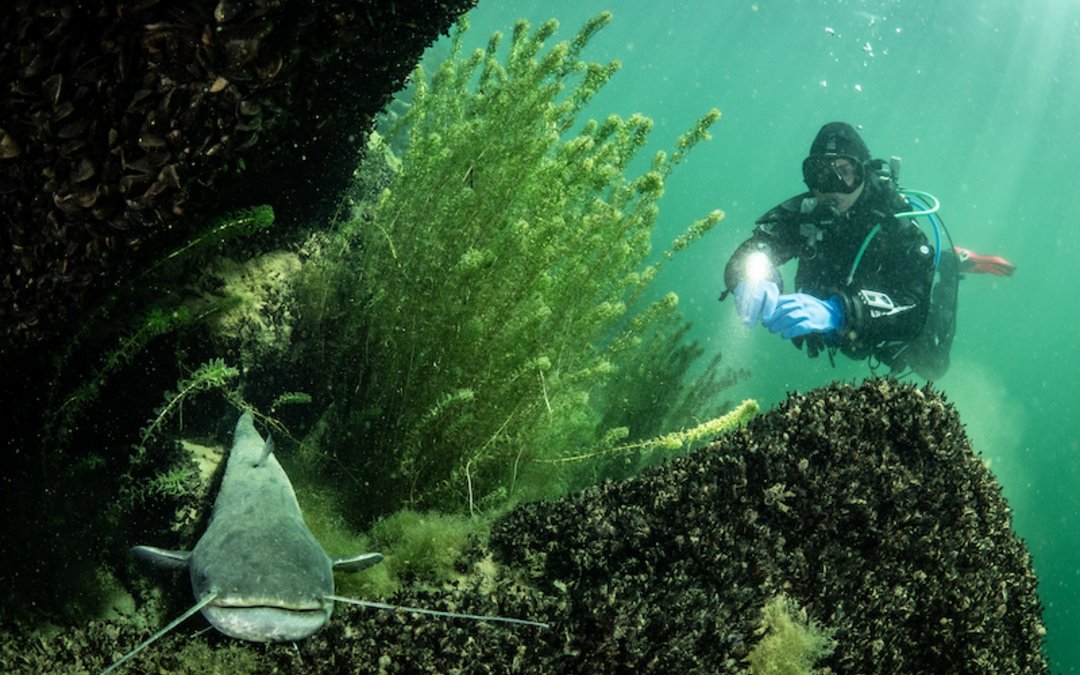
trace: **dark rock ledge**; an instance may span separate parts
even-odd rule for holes
[[[472,613],[499,613],[551,622],[551,630],[436,619],[340,606],[329,626],[299,646],[242,644],[211,633],[192,639],[188,628],[151,647],[133,667],[141,672],[181,672],[214,664],[263,672],[477,673],[738,672],[748,669],[743,659],[756,642],[761,607],[779,592],[799,604],[818,625],[835,630],[836,651],[817,664],[822,673],[1044,673],[1042,612],[1026,547],[1011,530],[1009,509],[992,474],[972,450],[955,409],[936,391],[879,378],[857,386],[837,384],[806,394],[792,394],[784,404],[691,456],[673,460],[628,481],[604,484],[561,500],[520,506],[496,525],[489,548],[501,565],[493,577],[474,574],[452,589],[403,593],[395,602]],[[69,671],[102,666],[149,634],[146,629],[97,621],[84,631],[41,642],[4,645],[2,670]]]

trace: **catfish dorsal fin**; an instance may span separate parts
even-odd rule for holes
[[[264,444],[261,456],[254,466],[260,466],[274,453],[274,445],[271,437],[268,436]]]
[[[218,593],[211,593],[205,597],[179,617],[171,622],[156,633],[133,649],[100,673],[99,675],[106,675],[114,670],[138,654],[150,645],[162,637],[175,628],[181,623],[205,607],[218,597]]]

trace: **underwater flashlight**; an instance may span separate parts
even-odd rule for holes
[[[756,251],[749,254],[745,261],[745,280],[751,282],[759,282],[773,277],[773,266],[767,254],[762,251]]]

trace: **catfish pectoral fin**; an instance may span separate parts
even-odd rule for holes
[[[382,553],[373,552],[347,557],[338,557],[332,559],[332,566],[335,571],[350,572],[357,572],[366,569],[379,563],[384,559]]]
[[[150,563],[156,566],[165,568],[178,569],[187,567],[190,559],[191,551],[168,550],[150,546],[140,545],[131,549],[132,554],[139,559]]]

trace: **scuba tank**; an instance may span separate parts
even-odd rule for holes
[[[944,375],[948,368],[952,343],[955,336],[960,274],[959,260],[950,235],[939,214],[940,204],[936,197],[926,192],[901,188],[899,181],[901,158],[893,155],[887,163],[882,160],[871,160],[871,173],[881,185],[897,195],[899,203],[906,204],[908,209],[894,214],[896,218],[910,218],[925,230],[927,222],[932,229],[935,254],[934,261],[934,279],[930,296],[930,305],[925,326],[921,334],[889,358],[888,364],[893,371],[910,368],[925,379],[937,379]]]

